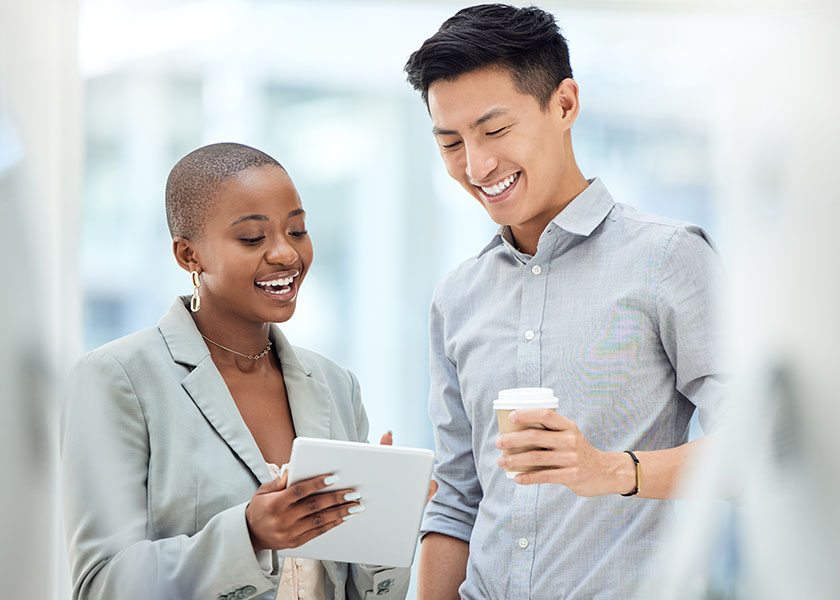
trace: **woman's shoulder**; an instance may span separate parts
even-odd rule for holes
[[[350,370],[334,360],[314,351],[298,346],[292,346],[304,370],[308,370],[313,377],[320,378],[327,378],[354,379],[355,377]]]
[[[150,327],[145,329],[132,333],[111,341],[82,355],[75,363],[74,370],[82,369],[107,363],[115,363],[126,369],[140,362],[147,364],[150,358],[160,356],[164,343],[158,327]]]

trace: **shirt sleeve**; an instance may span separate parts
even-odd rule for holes
[[[436,289],[430,313],[430,379],[429,415],[434,428],[436,455],[433,476],[438,484],[438,490],[428,504],[421,527],[421,535],[436,532],[469,542],[482,495],[472,449],[472,427],[463,405],[456,364],[448,357],[446,349],[446,322],[442,305],[442,284]]]
[[[149,435],[143,411],[128,375],[116,359],[99,351],[84,358],[70,375],[61,420],[62,485],[74,600],[149,599],[254,598],[274,588],[276,581],[267,576],[252,548],[245,518],[245,503],[220,511],[196,534],[154,539],[148,525],[147,484],[150,453]]]
[[[721,261],[711,240],[705,231],[694,225],[675,230],[666,247],[656,294],[656,311],[662,344],[676,374],[676,389],[698,408],[700,424],[706,434],[716,431],[720,425],[726,409],[726,392],[730,377],[725,366],[722,303],[725,291],[725,277]]]

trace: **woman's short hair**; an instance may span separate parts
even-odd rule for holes
[[[201,237],[209,210],[218,200],[218,192],[222,182],[247,169],[269,165],[284,169],[280,163],[266,153],[246,145],[235,143],[216,143],[196,149],[179,160],[171,170],[167,180],[165,194],[167,223],[172,237],[178,236],[191,240]]]

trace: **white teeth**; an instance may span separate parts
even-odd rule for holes
[[[286,277],[288,278],[283,278],[265,282],[257,282],[257,285],[261,287],[282,286],[288,286],[293,282],[293,277]]]
[[[499,194],[510,186],[518,177],[518,173],[515,173],[498,183],[492,186],[488,187],[481,187],[482,190],[488,195],[494,196]]]
[[[278,290],[264,290],[267,292],[271,294],[278,295],[280,295],[288,293],[291,289],[290,287],[284,287]]]

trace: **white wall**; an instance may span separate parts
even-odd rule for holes
[[[33,599],[67,597],[65,563],[61,557],[57,494],[55,482],[58,449],[57,430],[57,382],[66,364],[64,357],[76,355],[78,335],[75,241],[80,170],[80,83],[76,61],[76,3],[69,0],[38,0],[15,2],[4,1],[0,9],[0,251],[2,286],[0,300],[0,489],[0,582],[17,597]]]

